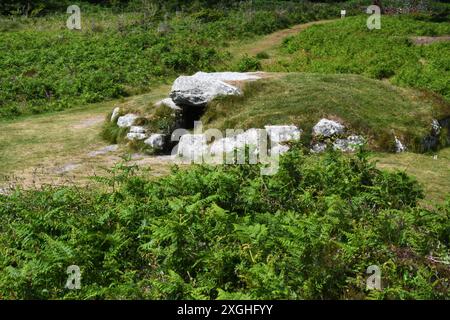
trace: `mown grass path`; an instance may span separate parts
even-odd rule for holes
[[[25,186],[49,184],[59,184],[69,182],[87,182],[89,176],[106,173],[102,168],[108,168],[115,163],[121,160],[121,156],[128,152],[122,147],[110,152],[100,152],[97,156],[92,156],[92,152],[98,151],[108,146],[107,142],[102,140],[100,133],[102,125],[106,116],[119,101],[110,101],[68,110],[62,112],[50,113],[24,117],[12,120],[0,121],[0,188],[10,185],[20,184]],[[168,91],[168,86],[164,85],[154,89],[150,93],[125,99],[139,102],[156,100],[166,95]],[[169,167],[164,160],[157,158],[143,158],[135,154],[133,159],[140,163],[155,165],[155,174],[163,172]]]
[[[254,56],[260,52],[271,52],[279,47],[282,43],[283,39],[289,36],[295,35],[309,27],[315,25],[329,23],[337,21],[339,19],[331,19],[329,20],[320,20],[302,24],[295,25],[289,28],[280,30],[270,34],[257,38],[256,41],[254,39],[245,41],[240,41],[232,43],[229,50],[233,57],[234,57],[233,62],[234,63],[246,55],[250,56]]]

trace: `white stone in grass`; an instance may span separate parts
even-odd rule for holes
[[[168,107],[173,110],[180,111],[181,109],[180,107],[176,105],[174,101],[170,98],[166,98],[161,100],[156,103],[155,102],[155,106],[160,107],[158,106],[164,105]]]
[[[342,134],[345,132],[345,127],[341,124],[335,121],[330,120],[326,119],[321,119],[313,128],[313,135],[317,136],[321,136],[327,138],[335,135]]]
[[[320,153],[325,152],[327,148],[327,144],[322,142],[320,142],[313,145],[310,150],[313,153]]]
[[[395,142],[395,147],[396,153],[401,153],[406,151],[407,149],[405,145],[396,137],[398,136],[394,136]]]
[[[126,128],[131,127],[139,116],[135,114],[130,113],[123,116],[119,117],[117,121],[117,125],[121,128]]]
[[[113,122],[115,122],[117,119],[119,115],[120,109],[121,108],[117,107],[115,109],[114,107],[113,113],[112,113],[110,121]]]
[[[147,130],[144,127],[140,126],[131,126],[130,129],[130,133],[146,133]]]
[[[127,135],[127,139],[132,141],[137,140],[143,140],[147,138],[147,133],[146,135],[147,130],[144,127],[140,126],[132,126],[130,127],[130,131]]]
[[[147,135],[143,133],[128,133],[127,135],[127,139],[131,141],[136,141],[143,140],[147,138]]]
[[[231,137],[222,138],[212,143],[210,147],[210,153],[213,155],[217,155],[221,153],[227,154],[232,153],[236,150],[244,149],[247,146],[254,150],[254,154],[258,154],[262,143],[266,141],[261,139],[267,134],[265,130],[261,129],[251,128],[244,132]]]

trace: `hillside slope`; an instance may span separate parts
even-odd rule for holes
[[[367,30],[365,17],[351,17],[331,23],[322,25],[316,25],[292,37],[285,39],[282,45],[272,54],[271,59],[262,61],[262,68],[267,71],[288,72],[308,72],[325,73],[358,74],[381,80],[385,79],[396,85],[421,89],[441,95],[450,101],[450,41],[438,41],[424,45],[418,45],[414,43],[417,36],[431,38],[450,35],[450,23],[439,23],[421,20],[414,16],[383,16],[381,30]]]
[[[423,140],[430,132],[432,119],[444,119],[450,116],[450,105],[444,101],[417,91],[399,88],[382,81],[372,80],[358,75],[331,75],[296,73],[290,73],[284,76],[246,84],[244,97],[218,99],[209,106],[201,120],[207,127],[220,129],[235,128],[245,129],[253,127],[261,128],[265,125],[295,124],[304,130],[306,143],[312,128],[321,118],[334,118],[344,123],[353,132],[368,137],[371,146],[378,150],[393,151],[394,135],[401,138],[412,151],[424,151]],[[444,138],[442,144],[447,144]]]

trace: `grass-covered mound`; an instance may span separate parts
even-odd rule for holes
[[[258,166],[193,167],[186,171],[175,170],[170,176],[157,180],[149,180],[144,174],[136,175],[133,168],[122,164],[113,169],[111,177],[100,179],[109,189],[100,188],[82,189],[72,187],[48,188],[38,191],[18,191],[9,196],[0,196],[0,298],[114,298],[193,299],[240,298],[263,299],[400,298],[440,299],[449,296],[450,201],[438,209],[423,209],[415,205],[422,196],[420,185],[403,173],[388,173],[377,170],[363,152],[351,158],[330,152],[324,156],[305,157],[296,147],[281,159],[280,171],[274,176],[261,176]],[[382,291],[366,291],[367,267],[377,264],[381,270]],[[81,290],[64,289],[67,279],[66,268],[71,265],[78,265],[82,271]]]
[[[440,22],[421,21],[410,16],[381,16],[381,30],[369,30],[366,25],[366,17],[351,17],[330,24],[313,26],[293,37],[287,38],[276,56],[265,68],[274,71],[293,71],[327,73],[345,73],[360,74],[379,79],[389,78],[393,83],[404,86],[426,89],[442,95],[450,101],[450,42],[438,42],[424,46],[414,45],[411,36],[427,36],[450,35],[450,21]]]
[[[422,151],[422,142],[424,137],[430,134],[432,119],[443,119],[450,116],[450,105],[438,98],[414,90],[399,88],[388,83],[354,75],[331,75],[292,73],[275,79],[269,79],[247,84],[243,97],[224,98],[216,100],[208,107],[202,120],[207,127],[220,129],[262,127],[269,124],[295,124],[304,130],[304,142],[309,142],[312,127],[322,118],[338,119],[355,133],[365,135],[372,146],[380,150],[394,151],[394,133],[412,150]],[[441,145],[448,144],[447,135],[443,132]]]

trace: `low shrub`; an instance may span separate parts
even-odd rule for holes
[[[241,58],[237,65],[237,70],[241,72],[253,71],[257,71],[261,69],[261,63],[258,58],[252,57],[245,55],[245,56]]]
[[[106,118],[103,124],[101,131],[101,135],[104,140],[112,144],[116,144],[123,141],[128,131],[128,128],[122,128],[118,127],[116,123],[110,121],[111,115],[110,113]]]
[[[251,165],[210,167],[197,165],[184,171],[175,167],[169,176],[159,179],[150,179],[125,162],[114,166],[105,177],[96,177],[108,190],[101,188],[47,187],[40,190],[18,190],[9,196],[0,196],[0,298],[5,299],[50,299],[61,298],[84,299],[283,299],[446,299],[449,294],[450,200],[438,207],[426,209],[416,206],[423,193],[417,182],[402,172],[378,171],[362,149],[356,156],[345,156],[331,151],[323,156],[306,156],[295,147],[281,158],[279,173],[273,176],[260,176],[259,166]],[[381,270],[381,291],[366,290],[367,268],[376,264]],[[67,279],[66,268],[71,265],[78,265],[82,273],[80,290],[65,289]]]

